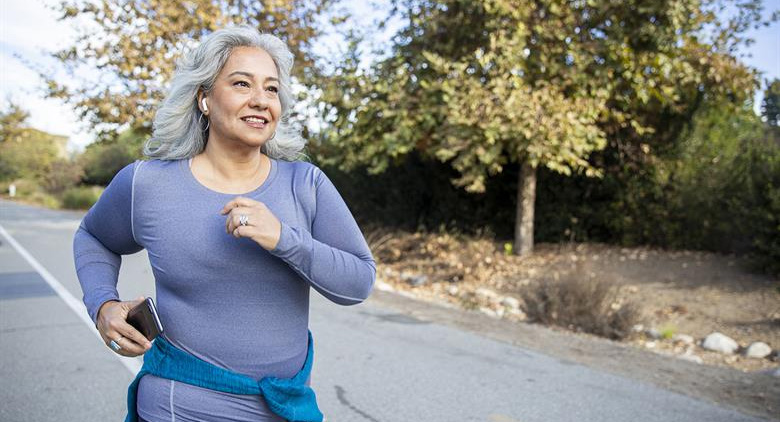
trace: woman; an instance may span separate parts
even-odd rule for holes
[[[74,256],[85,304],[105,343],[122,356],[137,356],[147,352],[144,368],[128,392],[128,420],[159,421],[213,420],[256,421],[315,420],[321,418],[309,386],[312,343],[308,330],[309,286],[341,306],[359,303],[368,296],[375,280],[375,263],[359,227],[332,183],[317,166],[296,160],[305,143],[285,119],[292,107],[290,84],[292,55],[282,40],[246,27],[217,30],[182,60],[172,80],[171,91],[156,114],[153,134],[144,151],[152,160],[135,162],[120,171],[82,222],[74,240]],[[121,302],[116,287],[121,257],[146,248],[156,281],[156,299],[164,333],[152,344],[126,322],[127,313],[138,301]],[[147,370],[164,348],[196,366],[176,375],[174,366]],[[223,387],[237,379],[253,387],[242,390]],[[202,382],[187,380],[204,372],[220,374]]]

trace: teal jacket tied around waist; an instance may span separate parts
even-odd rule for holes
[[[271,411],[291,422],[322,422],[323,416],[317,405],[314,391],[305,384],[310,375],[313,361],[313,339],[310,330],[308,336],[308,353],[304,364],[300,371],[292,378],[265,377],[259,380],[215,366],[175,347],[161,336],[156,338],[151,349],[144,354],[144,365],[128,389],[128,414],[124,422],[138,422],[138,417],[136,404],[138,386],[142,377],[148,374],[226,393],[254,395],[262,395]]]

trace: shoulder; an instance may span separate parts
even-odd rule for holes
[[[289,161],[277,160],[280,174],[281,174],[290,179],[297,185],[303,184],[313,187],[319,186],[327,177],[323,171],[319,167],[312,163],[304,161]]]
[[[130,165],[135,167],[135,173],[146,172],[161,172],[172,171],[180,165],[182,160],[166,160],[153,159],[149,160],[138,160]]]
[[[177,171],[180,167],[182,160],[166,160],[153,159],[149,160],[139,160],[131,164],[130,166],[134,166],[134,173],[133,178],[135,184],[147,182],[148,183],[154,183],[163,180],[169,180],[172,173]]]

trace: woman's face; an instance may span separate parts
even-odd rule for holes
[[[211,91],[199,99],[198,104],[203,112],[203,97],[208,107],[209,127],[209,141],[237,143],[258,148],[273,136],[281,113],[281,103],[279,97],[279,84],[278,74],[274,61],[266,51],[253,47],[238,47],[233,50],[225,65],[218,75]]]

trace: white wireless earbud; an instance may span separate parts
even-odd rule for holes
[[[206,99],[204,97],[201,102],[201,104],[203,108],[203,113],[208,112],[208,108],[206,103]]]

